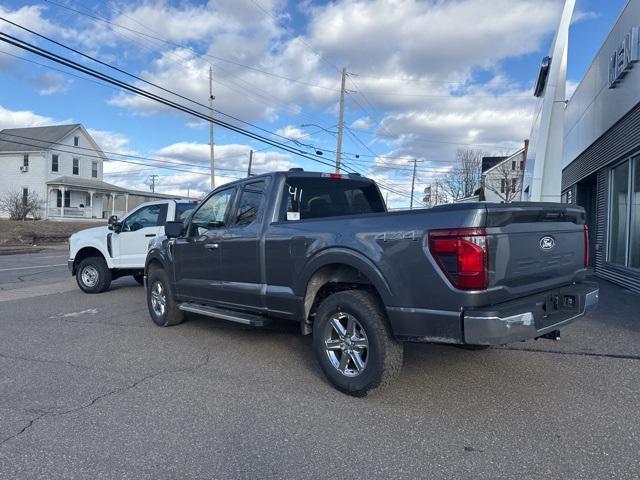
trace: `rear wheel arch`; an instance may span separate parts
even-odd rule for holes
[[[317,267],[307,276],[304,291],[303,314],[301,322],[301,333],[306,334],[311,334],[313,321],[317,308],[324,299],[335,293],[348,290],[364,290],[369,292],[377,298],[383,308],[387,300],[391,298],[391,293],[380,273],[375,267],[358,260],[352,260],[343,259],[340,261],[325,263]]]

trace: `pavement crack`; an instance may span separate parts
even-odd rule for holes
[[[207,350],[200,361],[194,365],[176,369],[165,369],[147,375],[127,385],[113,389],[105,393],[95,397],[85,404],[63,411],[44,411],[32,419],[17,433],[6,438],[0,442],[0,448],[9,441],[20,436],[32,428],[36,422],[46,417],[54,417],[66,415],[90,408],[102,400],[111,396],[126,392],[134,389],[146,381],[164,374],[171,374],[189,372],[194,372],[210,363],[211,358],[210,351]]]
[[[539,353],[545,353],[562,355],[573,356],[581,356],[603,358],[609,358],[631,360],[640,360],[640,355],[606,353],[577,351],[571,352],[560,351],[548,349],[528,349],[512,347],[508,347],[496,347],[496,349],[503,350]]]
[[[28,421],[28,423],[20,430],[16,433],[0,441],[0,447],[4,446],[4,444],[18,437],[23,434],[27,431],[34,425],[36,421],[47,415],[47,413],[45,412]]]

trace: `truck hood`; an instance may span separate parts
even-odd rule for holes
[[[110,231],[107,226],[100,226],[82,230],[71,235],[69,239],[70,242],[94,238],[105,238]]]

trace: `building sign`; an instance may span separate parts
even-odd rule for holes
[[[609,88],[615,88],[616,86],[632,67],[634,63],[640,59],[639,36],[639,27],[634,27],[626,34],[624,40],[610,58],[608,79],[609,81]]]

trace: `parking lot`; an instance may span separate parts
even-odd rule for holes
[[[0,478],[358,478],[586,478],[638,478],[640,470],[640,296],[601,281],[601,303],[597,313],[565,329],[560,343],[544,340],[475,352],[446,346],[407,344],[404,370],[396,383],[365,398],[351,398],[332,389],[311,357],[310,338],[298,336],[296,328],[282,323],[260,331],[193,315],[180,327],[156,328],[148,318],[143,289],[128,277],[115,281],[110,291],[99,295],[81,294],[66,269],[64,250],[0,258]]]

